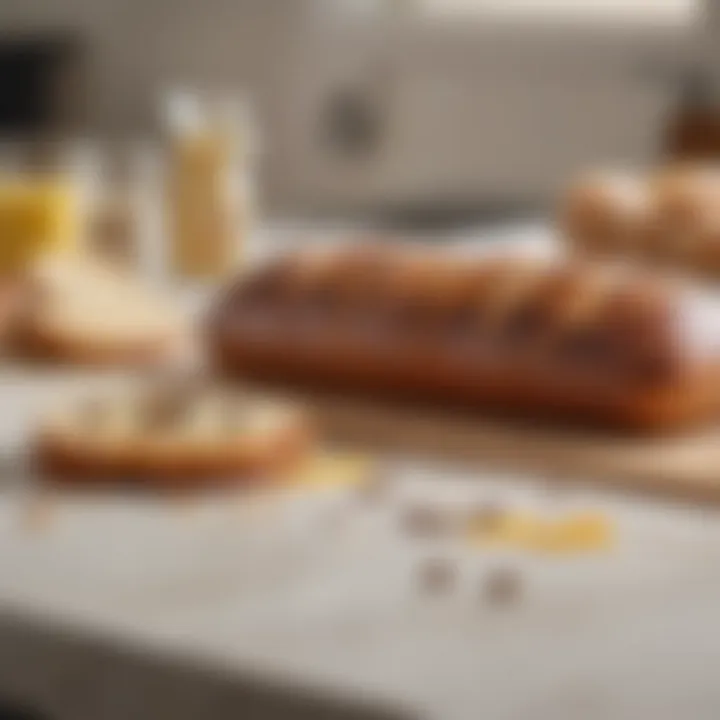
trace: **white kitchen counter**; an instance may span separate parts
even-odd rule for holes
[[[302,717],[274,698],[276,716],[261,714],[262,693],[247,679],[296,684],[346,696],[390,701],[432,718],[650,718],[716,718],[720,700],[715,669],[720,659],[720,626],[715,622],[720,594],[720,519],[711,514],[576,491],[553,495],[513,478],[500,479],[397,460],[390,466],[399,483],[392,496],[376,505],[359,503],[349,489],[270,498],[217,497],[199,501],[134,497],[45,498],[11,482],[0,498],[0,694],[35,702],[69,720],[236,717],[250,697],[259,717]],[[501,556],[460,544],[433,545],[406,537],[397,519],[407,493],[497,499],[561,509],[569,505],[605,509],[618,522],[618,545],[610,554],[573,559]],[[64,378],[5,372],[3,425],[9,437],[35,402],[75,383]],[[461,567],[458,590],[447,597],[427,597],[417,589],[417,561],[430,553],[455,558]],[[521,599],[510,607],[497,608],[482,601],[478,582],[484,570],[497,563],[519,569],[525,583]],[[223,670],[221,678],[199,668]]]
[[[61,720],[219,720],[245,718],[425,717],[440,720],[680,720],[716,720],[720,712],[720,622],[720,519],[714,511],[699,511],[581,490],[555,492],[526,481],[390,457],[385,472],[396,481],[385,499],[364,503],[349,489],[262,496],[216,496],[197,501],[119,496],[45,497],[27,489],[33,482],[20,467],[5,468],[6,485],[0,496],[0,696],[27,703]],[[474,498],[559,510],[571,507],[602,508],[617,522],[617,548],[605,554],[563,559],[480,550],[458,541],[422,541],[406,536],[397,519],[406,497],[420,495],[451,501]],[[0,438],[10,457],[21,444],[33,415],[52,397],[116,379],[6,367],[0,374]],[[455,559],[459,569],[457,589],[445,596],[430,597],[417,587],[417,562],[438,555]],[[522,596],[508,606],[494,606],[483,599],[479,584],[486,570],[498,566],[514,568],[522,578]]]

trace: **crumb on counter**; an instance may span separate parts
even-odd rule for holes
[[[494,605],[507,605],[518,600],[522,592],[523,584],[520,573],[510,568],[495,568],[482,578],[482,593],[483,599]]]
[[[452,561],[442,558],[433,558],[424,560],[419,569],[419,576],[418,578],[421,589],[432,594],[442,594],[451,591],[456,583],[456,569]]]
[[[457,519],[450,513],[439,507],[428,504],[414,504],[404,508],[401,518],[402,526],[406,533],[414,537],[435,537],[444,535],[452,531],[457,526]]]

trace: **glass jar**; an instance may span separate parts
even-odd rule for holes
[[[93,254],[147,275],[156,276],[162,271],[163,261],[162,255],[161,189],[160,164],[158,154],[150,145],[136,143],[123,143],[112,148],[108,148],[93,197],[90,212],[89,244]]]
[[[204,95],[197,93],[176,92],[169,96],[166,106],[166,124],[169,137],[166,171],[166,227],[168,243],[168,259],[171,270],[180,277],[199,279],[220,279],[237,271],[241,264],[253,221],[254,198],[251,168],[252,150],[252,127],[247,106],[239,99],[225,95]]]

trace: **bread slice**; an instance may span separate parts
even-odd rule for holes
[[[134,278],[96,260],[75,257],[71,258],[46,258],[31,270],[29,281],[31,299],[21,325],[20,350],[22,354],[48,361],[95,365],[151,364],[164,361],[179,352],[187,340],[188,334],[181,314],[166,301],[150,291]]]
[[[189,388],[172,383],[162,388],[139,388],[119,396],[87,399],[54,413],[42,423],[36,438],[35,458],[42,477],[49,480],[82,485],[110,482],[134,485],[175,488],[246,483],[277,478],[304,458],[312,445],[311,424],[303,411],[292,404],[244,397],[233,391],[204,388]]]

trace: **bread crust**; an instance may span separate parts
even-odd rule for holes
[[[522,314],[497,311],[489,317],[485,306],[480,329],[468,333],[468,343],[475,344],[472,353],[448,340],[448,315],[423,315],[427,334],[398,330],[360,338],[345,328],[352,320],[318,320],[303,327],[301,323],[282,320],[283,309],[264,301],[243,300],[242,288],[235,288],[235,300],[221,301],[210,319],[208,341],[213,364],[226,376],[306,385],[349,392],[389,396],[532,417],[544,417],[640,431],[658,431],[685,427],[715,418],[720,411],[720,357],[695,360],[673,333],[673,297],[669,290],[654,297],[643,276],[637,276],[640,296],[616,297],[625,304],[612,309],[611,329],[619,334],[609,346],[620,353],[659,361],[657,368],[630,375],[597,372],[583,365],[582,359],[560,364],[546,349],[554,331],[533,334],[533,311],[541,307],[550,320],[569,326],[596,328],[608,303],[601,291],[594,297],[576,265],[561,265],[559,276],[581,281],[551,284],[540,270],[541,281],[519,307],[529,310],[527,326],[519,325],[519,333],[505,344],[484,349],[489,334],[511,330]],[[622,322],[644,306],[661,311],[636,329],[622,330]],[[374,297],[367,312],[382,324],[399,306],[385,307]],[[480,261],[475,269],[478,278],[493,278],[486,261]],[[502,301],[511,309],[516,307],[511,294]],[[486,288],[474,288],[472,298],[481,297]],[[624,285],[633,292],[635,274]],[[474,271],[465,265],[463,273]]]
[[[643,432],[663,431],[692,426],[717,418],[720,408],[720,369],[708,369],[673,385],[632,391],[613,392],[599,386],[595,392],[545,380],[530,371],[522,373],[509,368],[481,375],[468,369],[444,365],[427,356],[415,352],[412,356],[398,355],[395,363],[379,362],[377,357],[339,355],[330,348],[317,347],[302,353],[288,351],[287,346],[241,340],[231,345],[215,346],[213,357],[214,366],[223,375],[241,380],[250,378],[275,383],[287,383],[360,395],[370,394],[470,409],[571,422],[580,421],[583,425],[625,429]]]
[[[41,363],[50,363],[64,365],[92,367],[149,367],[166,364],[179,357],[183,352],[186,340],[180,333],[167,333],[141,339],[123,339],[98,341],[87,337],[81,337],[70,332],[33,325],[24,325],[16,335],[14,343],[15,351],[23,357]]]

